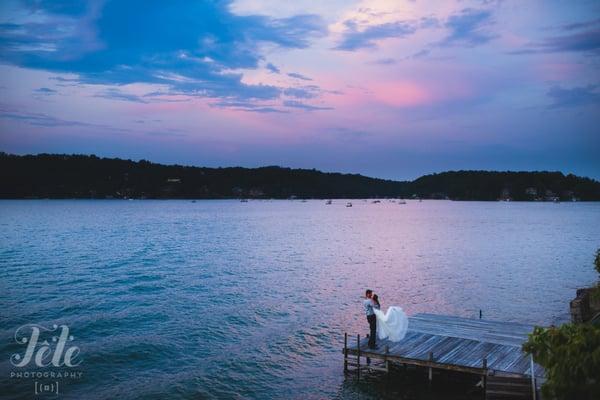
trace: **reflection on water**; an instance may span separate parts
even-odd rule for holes
[[[368,285],[379,294],[384,306],[401,305],[408,313],[431,312],[477,317],[480,308],[486,318],[547,324],[568,320],[568,302],[576,288],[595,281],[591,256],[600,243],[600,203],[471,203],[436,201],[398,203],[353,201],[351,209],[340,199],[327,206],[324,201],[196,201],[0,201],[0,305],[2,309],[0,378],[15,398],[30,398],[30,382],[7,381],[10,354],[18,350],[13,341],[14,330],[25,323],[68,324],[82,352],[84,379],[64,386],[62,398],[328,398],[382,397],[439,398],[435,391],[423,391],[416,375],[397,375],[393,383],[377,376],[358,383],[342,374],[343,332],[365,333],[368,328],[358,299]]]

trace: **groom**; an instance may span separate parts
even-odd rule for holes
[[[376,342],[376,318],[375,314],[373,310],[373,303],[372,299],[373,293],[371,289],[367,289],[365,295],[365,299],[363,303],[365,311],[369,325],[370,331],[368,345],[369,349],[377,349]]]

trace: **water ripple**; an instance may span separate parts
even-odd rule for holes
[[[62,397],[66,399],[221,399],[414,398],[419,376],[389,384],[375,375],[357,383],[341,374],[341,348],[344,332],[364,333],[368,328],[360,307],[360,297],[367,286],[376,289],[385,305],[399,304],[410,314],[429,311],[475,317],[481,308],[488,318],[548,324],[568,320],[568,302],[575,290],[596,280],[590,260],[600,240],[600,206],[596,204],[521,204],[438,202],[409,202],[405,205],[357,203],[349,210],[340,202],[327,207],[320,201],[299,202],[169,201],[4,201],[0,203],[0,300],[2,315],[0,330],[0,379],[7,398],[28,398],[30,382],[8,381],[9,356],[22,348],[12,339],[16,328],[27,323],[68,325],[81,352],[84,379],[66,384]],[[446,398],[450,393],[433,394],[431,398]]]

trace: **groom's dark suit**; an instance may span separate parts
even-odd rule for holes
[[[366,299],[364,302],[365,311],[369,325],[370,331],[368,345],[370,348],[374,348],[376,345],[376,317],[373,310],[373,305],[371,299]]]

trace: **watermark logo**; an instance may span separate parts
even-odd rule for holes
[[[27,367],[33,359],[36,367],[46,367],[50,366],[59,367],[77,367],[82,362],[78,358],[80,351],[79,347],[66,345],[74,340],[74,336],[70,335],[68,326],[64,325],[60,325],[60,331],[57,332],[59,327],[55,324],[52,329],[44,328],[43,326],[30,324],[22,326],[16,330],[15,335],[16,342],[27,346],[24,354],[16,353],[11,356],[11,362],[13,366],[21,368]],[[50,343],[45,337],[42,342],[39,335],[43,332],[48,332],[52,334]]]
[[[82,362],[80,355],[80,348],[73,343],[75,339],[67,325],[54,325],[50,328],[35,324],[29,324],[19,327],[15,332],[14,338],[17,344],[24,346],[22,350],[11,355],[10,360],[15,369],[10,372],[10,379],[34,379],[34,394],[59,394],[59,384],[65,379],[81,379],[83,373],[76,369]],[[36,379],[45,379],[40,382]]]

